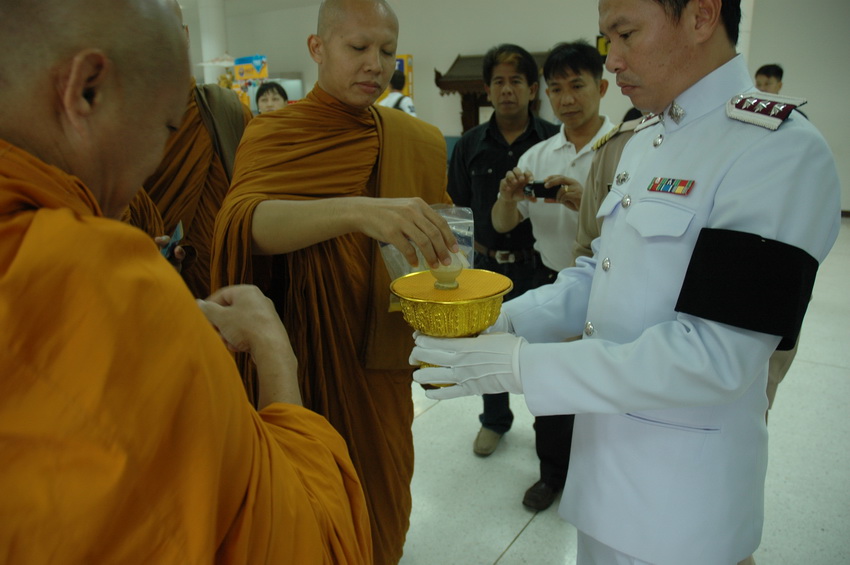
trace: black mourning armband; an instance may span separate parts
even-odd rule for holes
[[[774,240],[768,240],[754,234],[728,230],[703,228],[698,237],[676,306],[676,311],[745,329],[781,336],[779,350],[790,350],[796,342],[811,295],[819,262],[802,249]]]

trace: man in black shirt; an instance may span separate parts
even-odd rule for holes
[[[515,286],[506,299],[518,296],[533,287],[535,271],[545,268],[533,247],[534,241],[529,222],[524,222],[508,233],[497,233],[492,225],[490,212],[497,198],[501,179],[516,166],[519,158],[527,149],[557,133],[559,127],[536,117],[530,110],[530,103],[537,98],[539,70],[534,58],[523,48],[510,44],[503,44],[489,50],[483,61],[483,77],[488,98],[495,110],[489,121],[466,132],[455,146],[449,166],[448,191],[455,205],[469,207],[473,210],[475,243],[475,267],[500,273],[511,278]],[[477,455],[488,456],[495,450],[502,435],[510,429],[513,420],[508,394],[483,395],[484,411],[479,417],[482,426],[474,443],[473,450]]]

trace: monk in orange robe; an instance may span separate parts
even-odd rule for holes
[[[215,85],[197,86],[193,77],[188,95],[186,111],[179,129],[169,138],[163,159],[155,173],[144,182],[144,188],[162,216],[163,231],[157,232],[147,222],[156,220],[147,210],[144,195],[140,195],[130,203],[130,222],[150,234],[160,235],[172,233],[181,220],[185,233],[181,246],[188,256],[181,264],[181,274],[193,295],[198,298],[205,298],[210,292],[210,259],[215,218],[231,182],[236,150],[246,125],[251,118],[251,111],[244,106],[234,92]],[[182,20],[182,12],[175,1],[175,10]]]
[[[165,237],[166,232],[163,219],[161,213],[144,189],[140,189],[136,194],[127,209],[123,212],[121,220],[142,230],[150,236],[154,238]]]
[[[217,219],[213,257],[213,286],[245,282],[257,283],[274,301],[289,331],[299,364],[299,383],[305,406],[327,417],[347,442],[369,505],[375,561],[379,565],[396,564],[401,557],[411,509],[410,485],[413,469],[411,369],[408,363],[412,332],[398,312],[389,312],[389,277],[376,240],[395,244],[415,263],[415,244],[429,263],[449,262],[457,244],[446,223],[427,204],[449,202],[446,192],[446,147],[439,130],[398,110],[371,105],[386,87],[394,69],[398,24],[392,10],[381,0],[326,0],[320,7],[318,32],[307,40],[311,55],[319,65],[319,82],[304,100],[273,113],[257,116],[248,124],[236,158],[234,180]],[[258,392],[250,369],[242,372],[252,397]]]
[[[343,439],[322,417],[300,406],[294,353],[270,301],[254,287],[227,287],[197,305],[174,269],[162,257],[148,235],[117,220],[141,183],[158,164],[169,131],[181,124],[189,63],[178,22],[164,0],[45,0],[34,2],[0,2],[0,351],[0,555],[8,563],[215,563],[370,564],[373,558],[365,499]],[[236,367],[222,340],[232,349],[250,353],[263,389],[258,413],[248,402]]]

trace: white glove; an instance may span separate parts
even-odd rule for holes
[[[416,337],[416,344],[408,361],[413,365],[424,363],[438,366],[419,369],[413,373],[414,380],[423,385],[444,386],[426,391],[427,398],[439,400],[471,395],[479,395],[506,392],[522,394],[522,386],[519,367],[519,351],[522,345],[527,343],[524,338],[505,333],[490,333],[471,338],[442,339],[421,335]]]

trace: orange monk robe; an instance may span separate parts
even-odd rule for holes
[[[294,405],[274,404],[258,413],[248,403],[234,361],[195,304],[175,270],[159,254],[153,241],[135,228],[102,217],[94,198],[79,180],[0,140],[0,462],[0,555],[5,563],[214,563],[371,564],[371,545],[365,501],[344,441],[322,417]]]
[[[136,226],[152,237],[156,237],[167,235],[161,213],[144,189],[140,189],[135,196],[128,207],[124,212],[121,218],[123,222]]]
[[[193,82],[186,112],[180,127],[168,140],[163,159],[155,173],[143,185],[162,215],[165,230],[157,235],[170,235],[182,219],[185,237],[181,244],[191,257],[183,263],[181,273],[194,296],[205,299],[209,294],[210,258],[215,218],[230,184],[234,155],[245,126],[251,118],[251,113],[240,102],[233,92],[214,85],[196,87]],[[143,225],[133,224],[149,232]]]
[[[303,200],[359,196],[404,197],[420,196],[428,203],[450,202],[446,192],[446,145],[438,129],[393,108],[351,109],[317,87],[304,100],[273,113],[256,117],[247,127],[237,154],[234,180],[217,219],[213,258],[213,287],[230,283],[254,281],[273,299],[281,313],[299,360],[299,379],[305,406],[327,417],[347,441],[369,504],[376,565],[397,563],[401,556],[411,508],[410,486],[413,469],[411,374],[408,357],[413,345],[411,331],[398,312],[388,313],[390,279],[375,241],[355,232],[274,258],[253,256],[251,230],[253,211],[260,202],[272,199]],[[251,371],[242,371],[248,390],[255,393]]]

